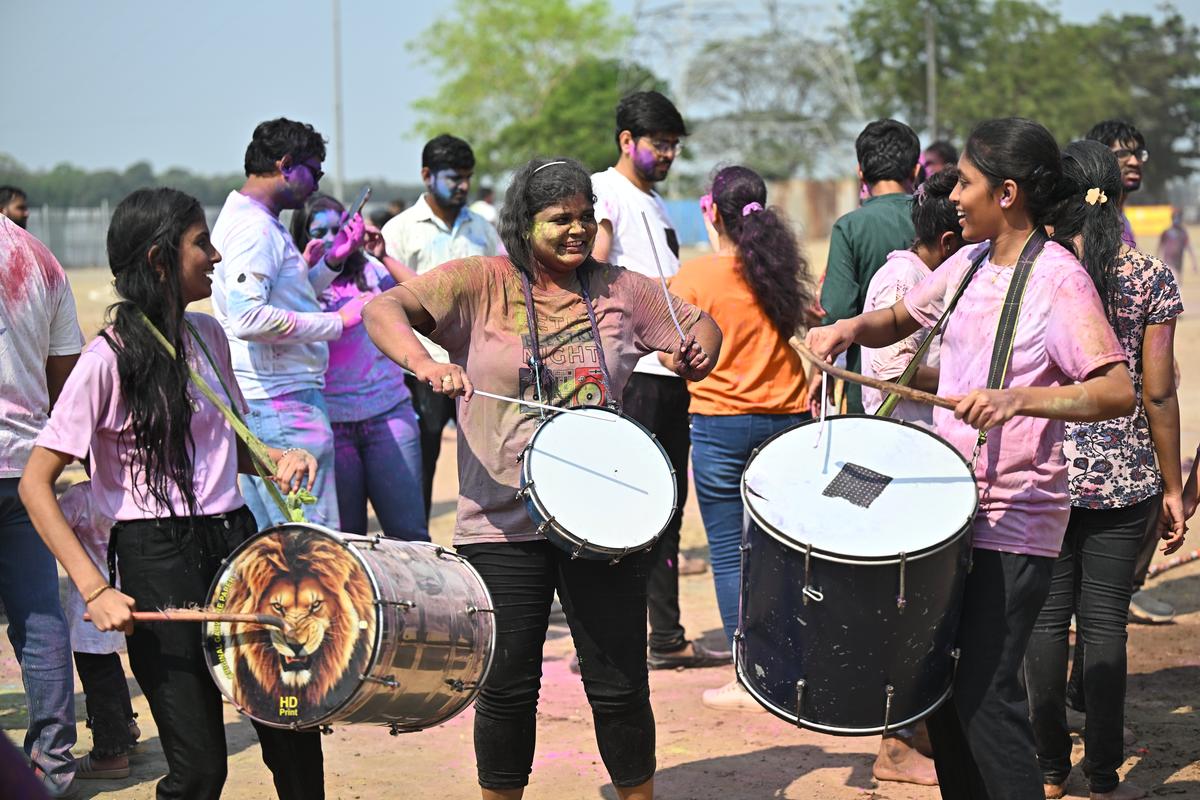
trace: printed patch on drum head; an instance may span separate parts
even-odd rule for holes
[[[847,462],[823,492],[823,496],[843,498],[860,507],[867,508],[875,501],[893,478],[856,464]]]

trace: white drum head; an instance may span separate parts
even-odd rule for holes
[[[657,442],[640,425],[603,409],[581,409],[582,414],[556,414],[538,428],[525,455],[526,467],[533,483],[532,493],[549,517],[577,539],[615,550],[641,547],[654,539],[665,527],[674,511],[676,487],[669,460]]]
[[[840,416],[801,424],[772,438],[750,461],[743,475],[742,495],[751,516],[771,534],[801,548],[811,545],[814,552],[852,560],[891,559],[902,553],[912,556],[954,538],[972,519],[977,509],[977,491],[973,474],[961,455],[941,438],[918,427],[888,419],[865,416]]]

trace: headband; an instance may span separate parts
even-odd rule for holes
[[[561,160],[555,161],[548,162],[536,168],[531,174],[535,174],[540,171],[548,167],[556,165],[566,164],[568,162]]]

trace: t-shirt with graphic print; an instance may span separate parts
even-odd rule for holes
[[[1158,259],[1134,250],[1130,250],[1121,256],[1117,270],[1116,333],[1128,356],[1137,401],[1134,412],[1128,416],[1093,423],[1067,423],[1063,451],[1069,466],[1068,473],[1073,506],[1092,509],[1122,508],[1135,504],[1161,491],[1163,486],[1143,400],[1143,370],[1142,343],[1148,325],[1166,323],[1182,314],[1183,305],[1178,285],[1171,269]]]
[[[613,385],[604,387],[597,349],[578,284],[564,290],[532,289],[541,357],[549,374],[542,379],[550,393],[541,399],[556,406],[599,405],[621,395],[638,359],[653,351],[671,351],[679,340],[658,282],[616,266],[600,263],[588,267],[587,283]],[[529,365],[532,349],[522,283],[517,270],[506,257],[475,257],[447,263],[400,285],[418,300],[434,320],[425,334],[448,351],[451,362],[463,367],[475,388],[504,396],[537,400],[537,391]],[[515,494],[520,486],[520,465],[517,459],[538,426],[538,410],[478,395],[469,402],[458,399],[458,463],[460,490],[454,545],[543,539]],[[676,312],[686,332],[700,319],[700,310],[673,297]],[[581,456],[586,458],[587,442],[580,442]]]

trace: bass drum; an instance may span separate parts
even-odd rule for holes
[[[890,419],[866,416],[837,416],[799,424],[770,438],[751,456],[742,479],[742,496],[748,517],[743,539],[739,628],[735,637],[735,663],[739,680],[765,708],[791,723],[825,733],[843,735],[880,734],[912,723],[934,711],[950,694],[957,654],[954,645],[971,547],[969,531],[979,501],[972,470],[954,448],[924,428]]]
[[[387,725],[395,732],[418,730],[445,722],[473,702],[491,664],[495,640],[494,613],[490,595],[478,573],[462,557],[431,543],[344,534],[311,524],[292,523],[276,526],[243,543],[227,561],[210,590],[208,606],[216,611],[276,615],[289,623],[285,630],[248,623],[204,623],[204,643],[210,671],[219,689],[242,713],[263,724],[281,728],[309,728],[341,723],[373,723]]]

